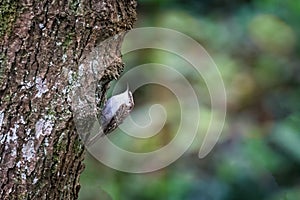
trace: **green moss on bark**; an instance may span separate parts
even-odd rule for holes
[[[8,34],[11,32],[11,28],[15,21],[17,14],[17,2],[13,0],[3,0],[0,4],[0,37],[2,37],[6,34]]]

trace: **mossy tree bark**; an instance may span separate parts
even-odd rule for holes
[[[78,72],[79,64],[85,60],[90,51],[102,41],[121,32],[131,29],[136,17],[136,2],[132,0],[42,0],[38,1],[30,0],[2,0],[0,4],[0,151],[0,199],[77,199],[79,190],[79,177],[84,167],[82,163],[84,155],[84,147],[76,131],[74,123],[70,97],[72,77]],[[110,81],[112,76],[102,76],[101,84],[105,85]],[[122,62],[115,62],[110,68],[122,69]],[[114,49],[113,54],[120,59],[119,49]],[[116,43],[122,43],[122,37],[116,37]],[[114,47],[119,48],[119,44]]]

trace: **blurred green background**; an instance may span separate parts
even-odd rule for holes
[[[300,57],[300,2],[295,0],[158,0],[138,0],[138,20],[135,27],[153,26],[170,28],[186,34],[196,40],[206,49],[218,66],[225,84],[228,99],[227,103],[228,109],[224,130],[216,146],[211,153],[202,160],[197,157],[200,145],[196,143],[179,159],[166,168],[152,173],[142,174],[132,174],[120,172],[107,167],[88,155],[85,161],[87,167],[81,177],[80,200],[104,199],[129,200],[133,199],[150,200],[154,199],[185,200],[261,200],[296,200],[300,199]],[[136,103],[135,112],[139,112],[143,104],[162,103],[167,108],[168,118],[165,126],[158,135],[150,139],[141,141],[133,140],[121,133],[114,133],[110,138],[121,147],[128,150],[138,152],[148,152],[159,148],[170,141],[176,133],[178,121],[178,114],[176,98],[162,87],[148,85],[137,90],[134,94]],[[166,63],[170,66],[177,60],[166,53],[157,51],[145,50],[125,57],[126,71],[140,64],[152,62]],[[200,88],[199,99],[203,102],[202,119],[206,120],[211,113],[207,103],[210,98],[206,95],[204,82],[195,76],[193,69],[182,64],[181,72],[195,88]]]

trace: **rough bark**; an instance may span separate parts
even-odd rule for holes
[[[101,41],[131,28],[136,16],[135,9],[137,3],[133,0],[42,0],[38,1],[30,0],[2,0],[0,4],[0,156],[0,199],[77,199],[79,190],[79,176],[83,169],[84,146],[77,133],[74,123],[74,112],[85,120],[87,116],[79,115],[83,108],[75,110],[71,107],[72,103],[71,92],[81,64],[86,71],[91,64],[90,57],[99,62],[97,68],[101,71],[94,80],[100,85],[100,96],[96,103],[101,104],[108,84],[123,69],[119,50],[123,35],[113,38],[114,42],[107,51],[99,56],[97,52],[104,50]],[[85,95],[84,90],[77,89],[75,92]],[[83,87],[88,82],[84,81],[80,83]],[[90,100],[89,98],[96,94],[91,94],[86,101]],[[90,125],[82,125],[87,128]]]

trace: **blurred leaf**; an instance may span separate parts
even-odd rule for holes
[[[278,123],[274,128],[274,130],[271,136],[272,141],[273,141],[284,150],[292,157],[300,163],[300,116],[298,115],[293,115],[283,121]]]
[[[259,84],[262,88],[266,88],[276,85],[274,86],[278,85],[289,78],[291,74],[290,70],[288,66],[287,67],[288,63],[285,63],[274,56],[262,55],[257,59],[257,61],[254,70],[255,77]]]
[[[276,172],[274,171],[280,170],[284,162],[284,159],[280,156],[278,155],[271,149],[263,138],[259,138],[255,139],[247,139],[247,141],[244,146],[245,155],[249,161],[250,161],[252,166],[259,171],[260,167],[263,171],[268,170],[271,172]]]
[[[296,41],[296,37],[292,29],[286,24],[275,16],[271,15],[258,15],[250,22],[249,27],[250,35],[253,40],[259,47],[265,51],[274,53],[285,54],[291,52],[295,45]]]
[[[300,188],[298,187],[299,188],[295,187],[297,188],[286,189],[282,189],[284,190],[280,192],[279,193],[272,196],[269,200],[298,200],[300,196]]]

